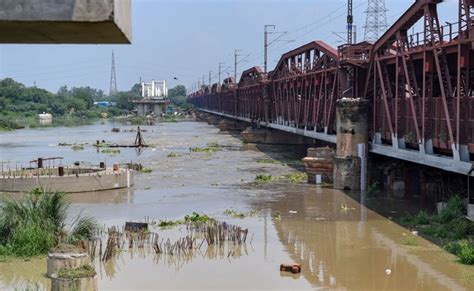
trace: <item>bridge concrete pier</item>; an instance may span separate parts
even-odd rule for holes
[[[334,169],[333,176],[334,182],[333,186],[335,189],[358,190],[365,189],[367,168],[367,164],[366,160],[368,149],[368,117],[369,101],[358,98],[343,98],[337,101],[336,106],[337,137],[336,144],[336,155],[334,161]]]
[[[223,119],[219,122],[218,126],[221,132],[222,131],[241,131],[245,130],[248,126],[248,124],[244,122],[233,120],[227,119]]]
[[[221,117],[213,115],[209,115],[206,119],[207,123],[210,125],[215,125],[217,126],[221,120]]]
[[[241,133],[241,137],[244,143],[270,144],[273,145],[310,145],[314,142],[312,139],[299,135],[292,134],[287,132],[265,128],[256,128],[248,127]]]

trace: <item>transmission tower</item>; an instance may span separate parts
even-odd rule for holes
[[[112,50],[112,57],[111,70],[110,87],[110,94],[116,93],[117,91],[116,73],[115,70],[115,62],[114,53]]]
[[[366,12],[367,16],[366,17],[365,32],[364,39],[367,41],[375,41],[386,31],[387,27],[386,11],[385,4],[385,0],[368,0],[368,3]]]

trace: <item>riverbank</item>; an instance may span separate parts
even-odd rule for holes
[[[417,244],[412,235],[420,235],[429,240],[458,257],[458,261],[463,264],[474,265],[474,223],[466,218],[466,214],[462,202],[461,198],[457,196],[453,196],[447,202],[446,207],[437,214],[429,214],[423,210],[415,215],[402,217],[396,220],[398,223],[412,230],[410,235],[408,235],[404,244],[411,245]]]
[[[24,115],[10,113],[5,115],[0,118],[0,132],[12,131],[15,130],[29,128],[33,128],[64,127],[71,127],[89,125],[93,124],[101,119],[100,114],[88,116],[80,116],[67,114],[62,116],[56,116],[53,118],[51,123],[41,123],[37,115],[26,116]]]
[[[51,123],[41,123],[37,115],[31,116],[18,115],[10,113],[0,117],[0,132],[6,132],[21,129],[29,128],[34,129],[39,128],[62,127],[76,127],[80,126],[91,125],[97,122],[106,122],[108,121],[121,123],[122,125],[126,124],[133,125],[149,125],[162,122],[171,122],[190,121],[191,119],[181,114],[177,115],[168,114],[161,117],[152,117],[148,118],[143,116],[127,115],[112,115],[107,112],[109,111],[99,110],[86,116],[81,116],[70,114],[54,117]],[[107,113],[104,115],[101,113]]]

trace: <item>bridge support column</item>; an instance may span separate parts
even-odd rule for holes
[[[213,115],[209,115],[211,116],[207,117],[207,120],[206,120],[209,125],[218,125],[221,119],[220,117]]]
[[[207,118],[209,117],[209,114],[198,111],[197,110],[194,114],[196,120],[198,121],[207,122]]]
[[[241,131],[245,130],[248,126],[248,124],[240,121],[231,120],[227,119],[224,119],[219,122],[218,126],[221,132],[222,131]]]
[[[358,190],[365,189],[367,168],[366,158],[368,150],[368,111],[369,101],[358,98],[344,98],[337,101],[336,109],[337,129],[336,155],[334,161],[334,169],[333,176],[335,189]]]

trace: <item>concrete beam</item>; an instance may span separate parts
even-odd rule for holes
[[[60,1],[54,0],[1,0],[0,5],[0,43],[23,43],[54,44],[58,43],[75,44],[126,44],[131,43],[131,0],[64,0]]]
[[[318,132],[311,130],[301,129],[285,125],[282,125],[274,123],[266,123],[265,121],[261,121],[259,126],[271,128],[284,131],[295,134],[300,135],[307,137],[312,138],[331,143],[336,143],[336,135],[332,135]],[[229,114],[203,109],[197,109],[203,112],[209,113],[211,114],[225,117],[237,120],[244,121],[251,124],[252,120],[250,118],[240,117],[234,116]]]

